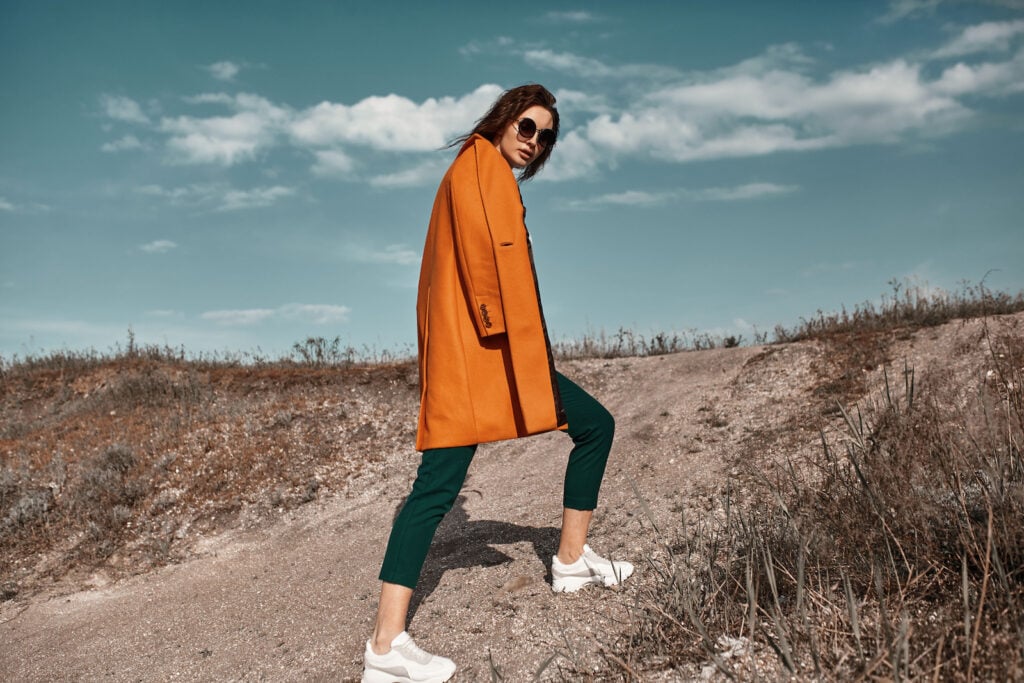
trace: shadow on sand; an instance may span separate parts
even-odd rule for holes
[[[560,530],[554,527],[533,527],[492,520],[470,520],[465,508],[467,495],[475,494],[480,495],[478,491],[464,489],[439,526],[427,557],[409,608],[408,622],[412,621],[422,602],[434,592],[445,572],[451,569],[493,566],[510,562],[514,559],[494,548],[491,544],[511,544],[525,541],[532,544],[534,551],[545,567],[545,580],[550,580],[551,558],[557,549]],[[396,507],[395,518],[404,504],[404,500]]]

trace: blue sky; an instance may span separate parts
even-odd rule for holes
[[[415,343],[415,291],[420,253],[436,185],[453,155],[444,143],[469,129],[502,89],[530,81],[543,83],[558,96],[563,132],[547,169],[523,187],[548,326],[556,340],[626,327],[642,334],[665,331],[752,335],[812,314],[880,298],[893,278],[951,291],[969,281],[1016,293],[1024,286],[1024,0],[1001,1],[540,3],[154,2],[2,0],[0,18],[0,355],[8,358],[60,348],[109,350],[133,329],[137,342],[209,351],[281,353],[308,336],[336,337],[358,348],[409,350]]]

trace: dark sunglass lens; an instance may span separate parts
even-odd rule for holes
[[[531,118],[525,117],[518,122],[518,130],[521,135],[526,138],[532,138],[536,132],[537,129],[536,124]]]
[[[556,135],[552,129],[545,129],[540,132],[538,139],[539,144],[545,147],[550,147],[555,143]]]

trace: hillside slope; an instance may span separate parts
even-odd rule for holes
[[[688,352],[658,357],[562,362],[559,369],[599,397],[617,418],[617,435],[590,541],[602,553],[633,560],[639,572],[623,589],[553,596],[545,579],[557,544],[562,472],[571,441],[560,433],[480,447],[460,500],[438,531],[415,601],[409,630],[423,647],[452,657],[460,667],[456,681],[491,680],[492,666],[510,681],[530,680],[552,655],[544,680],[577,680],[606,663],[601,653],[629,629],[637,593],[655,580],[647,560],[657,560],[680,525],[721,513],[721,492],[728,486],[743,488],[742,465],[771,463],[818,447],[820,430],[836,427],[835,399],[848,403],[881,387],[881,367],[943,368],[968,384],[982,381],[986,360],[980,321],[966,321],[888,337],[869,356],[849,354],[843,366],[840,347],[819,342]],[[133,576],[125,570],[133,555],[128,551],[0,604],[0,680],[359,680],[363,644],[371,628],[378,586],[376,578],[391,520],[410,487],[419,460],[410,443],[415,420],[415,376],[409,366],[351,387],[347,400],[333,384],[326,391],[295,381],[266,388],[268,412],[256,417],[228,406],[221,436],[209,441],[209,453],[242,447],[253,434],[279,430],[281,442],[312,444],[324,450],[312,466],[318,483],[306,504],[285,505],[288,496],[250,501],[226,525],[167,532],[179,547],[175,562]],[[299,491],[308,472],[292,478],[283,467],[281,480]],[[699,675],[697,667],[667,676],[673,680]],[[196,456],[182,443],[181,462]]]

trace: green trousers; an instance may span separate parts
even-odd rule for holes
[[[435,532],[442,519],[452,507],[461,489],[477,447],[473,445],[424,451],[413,487],[393,525],[379,577],[382,581],[415,588]],[[568,422],[568,433],[574,443],[566,468],[563,496],[563,507],[579,510],[592,510],[596,508],[598,495],[614,433],[614,418],[595,398],[559,373],[555,375]]]

